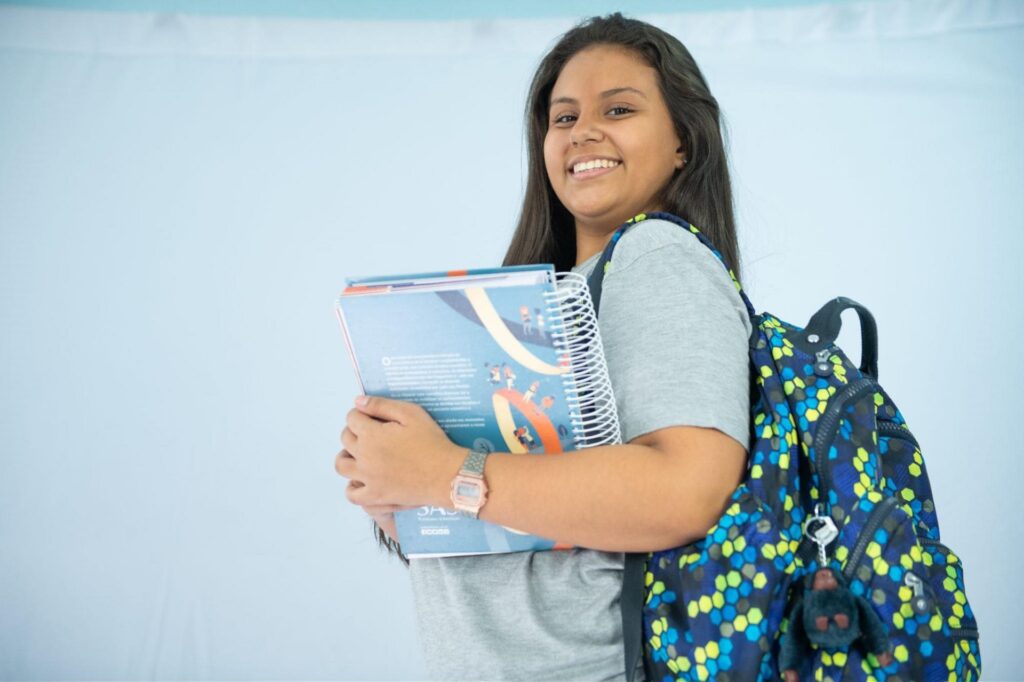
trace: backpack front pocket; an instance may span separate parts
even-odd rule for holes
[[[825,679],[863,679],[871,675],[878,680],[894,679],[926,682],[953,679],[962,681],[977,679],[980,668],[976,626],[963,593],[963,578],[959,560],[943,546],[931,541],[920,542],[916,533],[914,518],[898,498],[886,497],[877,502],[859,528],[857,539],[845,554],[842,572],[853,595],[864,598],[881,618],[891,646],[892,662],[881,669],[875,656],[858,645],[838,654],[818,653]]]

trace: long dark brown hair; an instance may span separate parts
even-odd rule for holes
[[[632,50],[657,72],[660,89],[687,158],[685,166],[673,175],[662,195],[663,209],[681,217],[700,229],[720,252],[738,280],[740,275],[731,186],[720,124],[720,109],[695,61],[684,45],[675,37],[652,25],[614,13],[605,17],[591,17],[568,31],[541,61],[534,76],[527,101],[525,122],[528,157],[528,176],[520,217],[503,262],[507,265],[553,263],[557,270],[567,270],[575,264],[576,246],[574,219],[555,195],[545,170],[543,147],[548,128],[550,95],[556,80],[567,62],[578,52],[595,45],[616,45]]]

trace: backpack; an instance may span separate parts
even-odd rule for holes
[[[642,653],[647,678],[658,682],[674,680],[978,680],[981,669],[977,622],[966,598],[962,562],[942,541],[921,449],[893,401],[877,382],[877,330],[868,309],[843,296],[827,302],[802,329],[766,312],[758,316],[730,270],[730,274],[751,318],[751,432],[747,471],[716,524],[697,542],[663,551],[626,555],[622,600],[627,679],[631,682]],[[653,217],[680,225],[723,259],[700,231],[675,215],[660,213],[641,214],[616,229],[588,281],[596,311],[600,303],[603,277],[612,265],[612,252],[625,230]],[[841,312],[853,308],[861,322],[862,362],[858,368],[834,343],[841,329]]]

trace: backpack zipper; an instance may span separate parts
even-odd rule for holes
[[[950,630],[953,637],[978,640],[980,637],[978,628],[974,627],[969,627],[965,628],[951,628]]]
[[[828,458],[828,452],[836,434],[841,413],[846,408],[848,404],[860,398],[870,389],[874,388],[876,384],[872,378],[862,378],[847,387],[831,401],[825,413],[818,422],[818,428],[814,443],[816,466],[822,486],[822,490],[826,492],[832,488],[831,469]]]
[[[920,451],[920,445],[908,428],[888,421],[879,421],[877,424],[877,430],[881,432],[884,431],[889,433],[887,435],[903,438],[909,441]]]
[[[897,498],[887,497],[878,504],[870,514],[863,528],[859,534],[854,548],[848,558],[843,574],[848,584],[852,581],[853,574],[863,555],[869,542],[884,519],[898,503]]]

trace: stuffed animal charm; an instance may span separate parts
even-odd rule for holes
[[[821,568],[806,579],[805,584],[809,591],[794,604],[789,615],[789,629],[782,638],[779,662],[786,682],[799,682],[800,659],[809,652],[809,642],[828,650],[844,648],[864,637],[867,650],[875,655],[880,665],[885,668],[892,660],[883,623],[870,604],[862,597],[855,596],[847,587],[841,575],[830,568]]]

